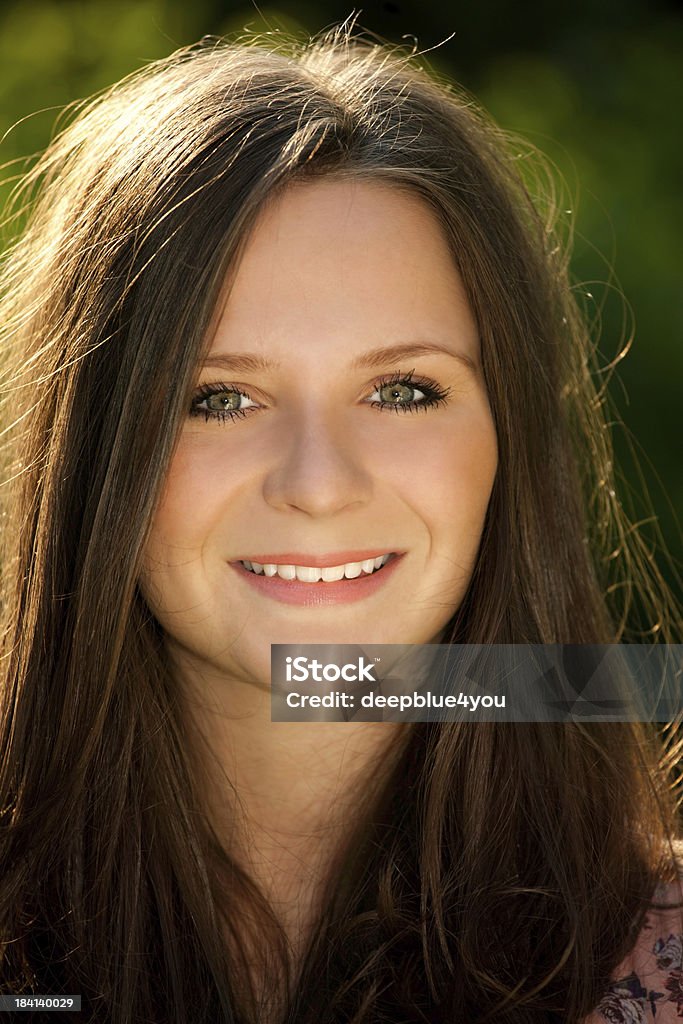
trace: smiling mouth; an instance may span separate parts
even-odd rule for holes
[[[391,552],[380,556],[357,562],[344,563],[336,566],[320,567],[286,564],[261,563],[244,560],[238,562],[245,570],[253,574],[290,581],[295,581],[313,584],[317,583],[336,582],[346,579],[351,580],[363,576],[375,575],[383,569],[386,564],[397,557],[396,553]]]

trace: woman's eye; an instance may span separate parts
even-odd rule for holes
[[[190,416],[204,416],[206,420],[213,419],[223,420],[232,419],[245,415],[248,409],[256,407],[256,403],[238,389],[221,385],[205,385],[198,390],[193,399],[190,409]]]
[[[397,412],[412,412],[421,410],[426,412],[430,408],[446,403],[451,389],[444,389],[434,381],[428,378],[412,380],[412,371],[408,374],[396,375],[389,379],[378,382],[376,388],[369,400],[371,406],[379,410],[391,410]]]
[[[425,397],[425,394],[412,385],[398,382],[400,383],[388,384],[383,385],[376,390],[373,395],[378,395],[378,401],[386,405],[393,404],[411,404]]]
[[[235,391],[225,391],[216,393],[208,396],[203,400],[208,410],[216,412],[221,411],[236,411],[242,408],[242,399],[250,400],[239,392]]]

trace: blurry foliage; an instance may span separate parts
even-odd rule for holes
[[[642,501],[643,485],[628,456],[628,435],[634,441],[666,543],[676,563],[681,561],[680,510],[683,506],[680,411],[683,394],[683,324],[681,235],[683,227],[683,145],[680,138],[680,111],[683,107],[683,20],[662,0],[578,0],[566,7],[530,2],[522,9],[511,0],[487,0],[485,4],[388,0],[363,5],[358,24],[385,39],[431,50],[425,58],[435,70],[454,78],[477,97],[506,130],[519,133],[549,156],[566,185],[561,206],[576,247],[573,266],[579,297],[600,331],[601,365],[610,363],[634,332],[634,344],[611,378],[610,394],[627,426],[616,431],[615,444],[626,475],[622,496],[636,519],[648,513]],[[3,203],[26,158],[40,151],[54,132],[62,107],[105,87],[142,65],[206,35],[256,31],[312,33],[346,18],[353,10],[336,2],[281,2],[276,8],[208,0],[130,0],[114,3],[98,0],[17,0],[0,5],[0,150]],[[672,584],[676,585],[674,566],[661,565]]]

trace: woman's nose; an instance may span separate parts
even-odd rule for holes
[[[349,506],[366,503],[371,497],[372,481],[364,461],[362,438],[352,436],[340,421],[333,423],[322,413],[299,417],[284,436],[277,438],[277,448],[281,454],[274,462],[264,481],[263,492],[265,500],[272,506],[281,509],[297,509],[315,517],[330,516]]]

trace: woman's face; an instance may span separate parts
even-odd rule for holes
[[[471,577],[497,464],[496,436],[482,375],[477,330],[440,224],[424,201],[384,184],[328,178],[293,185],[260,215],[240,262],[173,459],[145,552],[140,588],[166,633],[170,648],[186,663],[245,681],[270,682],[270,644],[421,644],[435,641],[459,605]],[[392,556],[377,572],[373,560]]]

